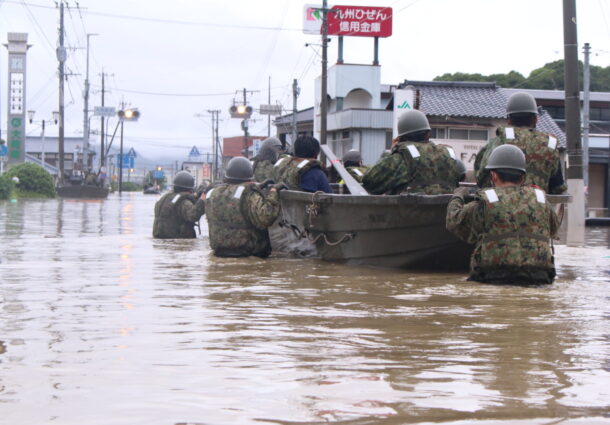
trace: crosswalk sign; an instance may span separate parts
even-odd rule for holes
[[[189,156],[200,156],[200,152],[198,150],[196,146],[193,146],[189,154]]]
[[[137,157],[137,155],[133,147],[131,148],[130,149],[127,154],[128,157],[133,158]]]

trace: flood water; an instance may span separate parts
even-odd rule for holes
[[[59,200],[0,202],[0,424],[149,424],[311,424],[334,422],[349,424],[610,424],[610,233],[607,228],[587,228],[587,248],[556,247],[558,277],[554,285],[538,288],[487,285],[465,281],[466,274],[383,270],[329,263],[313,259],[221,259],[211,256],[204,227],[197,240],[154,240],[151,236],[154,203],[159,196],[127,193],[101,201],[75,201]]]

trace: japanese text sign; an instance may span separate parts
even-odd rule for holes
[[[332,6],[332,12],[328,13],[328,35],[349,36],[384,37],[388,37],[392,35],[392,7],[347,6]]]

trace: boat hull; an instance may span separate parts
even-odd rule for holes
[[[59,197],[63,198],[76,199],[106,199],[110,189],[101,187],[84,185],[75,185],[73,186],[64,186],[56,188],[57,193]]]
[[[446,270],[467,270],[473,246],[463,242],[445,229],[446,208],[451,195],[355,196],[351,195],[317,194],[289,191],[281,191],[282,216],[278,224],[285,229],[291,229],[294,236],[301,236],[302,244],[315,245],[318,256],[325,260],[397,268],[430,268]],[[274,250],[286,251],[284,244],[274,244]],[[295,241],[289,247],[294,251]]]

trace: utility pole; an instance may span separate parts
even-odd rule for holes
[[[320,124],[320,144],[326,144],[327,138],[327,61],[328,63],[327,55],[328,33],[328,17],[327,0],[323,0],[322,13],[322,66],[321,83]],[[325,162],[324,155],[321,162]]]
[[[218,175],[218,144],[217,140],[218,136],[218,123],[219,121],[218,116],[221,110],[208,110],[206,111],[212,115],[212,136],[213,156],[213,160],[211,176],[213,181],[217,179]]]
[[[248,152],[247,154],[248,148],[248,118],[245,118],[242,122],[242,128],[244,131],[244,157],[248,158]],[[243,90],[243,104],[247,106],[247,92],[245,88]]]
[[[271,103],[271,76],[269,76],[268,83],[268,105],[272,104]],[[270,116],[272,115],[268,115],[268,133],[267,137],[270,137]]]
[[[587,195],[589,187],[589,138],[590,104],[590,66],[589,62],[590,52],[590,43],[584,43],[584,57],[583,90],[583,121],[582,125],[583,131],[583,179],[586,192],[585,195],[585,208],[587,207]],[[587,210],[585,209],[585,216],[586,216]]]
[[[216,171],[215,178],[218,179],[220,178],[220,165],[222,165],[222,157],[223,153],[220,145],[219,134],[219,116],[220,110],[217,110],[216,117],[216,132],[215,136],[216,154],[215,159],[214,157]]]
[[[90,36],[98,34],[89,33],[87,34],[86,61],[86,77],[84,83],[84,108],[83,137],[84,152],[86,152],[85,161],[85,166],[88,167],[89,165],[89,122],[89,109],[88,105],[89,99],[89,54]]]
[[[301,90],[298,86],[297,79],[293,79],[292,92],[293,90],[293,104],[292,125],[292,129],[291,142],[293,146],[297,136],[297,99]]]
[[[59,130],[58,137],[59,171],[59,185],[62,186],[64,182],[64,88],[65,70],[66,50],[64,46],[64,5],[63,0],[60,0],[59,8],[60,8],[59,44],[56,52],[59,63],[58,69],[59,77]]]
[[[105,118],[102,114],[101,119],[101,136],[100,143],[101,147],[100,158],[100,168],[104,167],[106,162],[105,151]],[[102,69],[102,73],[101,88],[102,86],[101,95],[101,103],[102,109],[105,105],[105,83],[104,79],[105,75]]]
[[[120,146],[119,159],[117,162],[119,165],[119,171],[118,188],[119,196],[122,192],[122,187],[123,165],[123,135],[124,121],[125,120],[121,119],[120,124]],[[125,104],[123,100],[121,103],[121,110],[125,110]]]
[[[567,180],[569,191],[572,196],[572,202],[568,204],[568,225],[566,242],[568,246],[582,246],[584,242],[585,214],[585,203],[583,175],[583,158],[581,138],[579,89],[578,80],[578,63],[576,11],[575,0],[563,0],[564,60],[565,92],[566,134],[568,149],[568,159]]]

